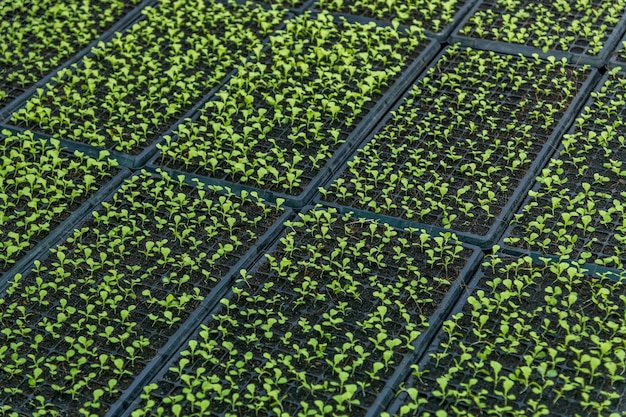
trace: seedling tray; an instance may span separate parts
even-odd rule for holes
[[[238,61],[262,46],[262,41],[288,16],[285,10],[270,10],[253,2],[206,0],[197,7],[178,0],[168,0],[146,10],[134,24],[105,43],[101,43],[77,64],[59,71],[53,80],[37,92],[10,116],[8,123],[37,130],[40,134],[81,142],[86,150],[89,146],[114,152],[121,163],[130,168],[141,168],[155,151],[155,142],[164,135],[171,133],[171,126],[181,122],[196,112],[202,101],[211,96],[223,83]],[[186,20],[177,17],[177,12],[185,12]]]
[[[294,103],[281,111],[285,120],[282,125],[265,115],[278,112],[270,102],[287,83],[267,92],[261,87],[246,93],[246,86],[257,81],[252,76],[262,79],[264,70],[290,65],[282,56],[279,63],[270,51],[259,57],[257,62],[247,64],[239,70],[242,76],[233,76],[225,87],[188,123],[180,125],[174,135],[159,146],[160,152],[147,165],[152,169],[160,167],[176,174],[184,173],[211,183],[225,185],[233,189],[254,190],[268,200],[283,199],[288,206],[299,209],[309,203],[317,189],[348,156],[416,76],[437,52],[439,45],[436,41],[423,40],[402,73],[395,73],[388,81],[393,82],[383,94],[366,93],[372,101],[365,104],[361,114],[344,109],[348,104],[335,104],[342,113],[330,117],[332,103],[326,105],[326,100],[338,100],[336,87],[326,86],[326,96],[319,94],[324,81],[309,75],[296,75],[299,84],[288,84],[290,90],[279,95],[289,102],[288,94],[299,90],[304,96],[300,100],[301,108]],[[342,32],[337,29],[352,23],[332,23],[339,18],[324,12],[311,17],[306,15],[296,17],[274,41],[278,50],[282,42],[309,42],[307,30],[329,29],[330,36],[339,36]],[[305,66],[312,74],[316,67],[312,53],[323,54],[339,47],[328,40],[329,45],[323,44],[325,49],[300,51],[297,65]],[[342,74],[334,83],[343,83],[350,91],[341,91],[342,96],[351,92],[358,99],[360,94],[353,91],[365,77]],[[295,112],[299,107],[302,112],[312,112],[313,124],[321,123],[317,134],[301,129],[306,118],[303,114]],[[371,37],[392,30],[353,24]],[[243,121],[240,112],[249,112],[247,117],[257,119],[256,111],[263,122]],[[326,56],[314,55],[319,59],[326,65]],[[346,119],[354,119],[354,125],[348,125]],[[380,77],[384,67],[376,68]],[[260,109],[267,111],[262,117]],[[325,109],[317,113],[317,107]],[[336,139],[331,139],[334,131]]]
[[[462,245],[451,236],[436,238],[456,256],[445,269],[435,261],[430,269],[425,258],[418,257],[418,238],[426,247],[438,245],[433,237],[415,230],[410,238],[409,233],[353,217],[340,218],[335,210],[305,207],[299,219],[287,224],[288,230],[257,264],[249,270],[204,322],[202,328],[187,344],[187,348],[168,363],[145,388],[141,398],[125,415],[138,417],[162,413],[188,415],[198,412],[210,416],[228,413],[247,415],[256,412],[272,415],[280,410],[290,416],[308,410],[314,415],[375,415],[390,399],[390,390],[409,372],[405,365],[422,352],[461,292],[467,278],[474,273],[482,256],[478,248]],[[382,248],[379,267],[352,251],[355,247],[364,254],[371,248]],[[373,345],[382,343],[387,339],[388,369],[381,368],[385,355]],[[437,301],[422,299],[420,287],[434,285],[423,297],[431,297]],[[274,389],[273,397],[282,399],[280,405],[265,397]],[[407,274],[419,276],[423,283],[414,282]],[[224,365],[234,372],[224,379]],[[391,259],[400,252],[409,258]],[[412,305],[410,297],[421,301],[421,305]],[[240,405],[228,405],[238,396]],[[343,278],[333,274],[339,271],[347,273]],[[411,344],[413,350],[395,343]],[[438,285],[434,277],[445,278]],[[328,340],[322,335],[327,333],[334,335]],[[374,330],[377,317],[381,326]],[[211,384],[202,383],[205,378],[212,380]],[[377,375],[368,380],[367,372]],[[327,255],[336,260],[327,262]],[[295,376],[299,382],[290,382]],[[320,233],[328,237],[317,238]]]
[[[127,175],[127,170],[122,170],[103,153],[95,158],[86,157],[62,150],[58,143],[49,143],[35,139],[30,132],[16,134],[12,132],[0,129],[0,151],[2,170],[0,194],[2,198],[0,209],[1,232],[0,237],[0,287],[5,275],[9,276],[12,272],[20,270],[21,264],[26,263],[57,239],[57,235],[72,225]]]
[[[624,408],[623,397],[626,385],[610,362],[624,366],[620,337],[611,329],[623,319],[621,299],[626,293],[623,272],[619,282],[591,274],[576,266],[566,263],[533,263],[530,257],[520,258],[498,254],[488,256],[427,352],[417,364],[397,399],[384,415],[388,416],[423,415],[445,411],[449,414],[475,416],[494,414],[512,414],[516,409],[532,415],[543,409],[543,415],[563,416],[620,413]],[[587,389],[588,399],[583,398],[583,389]],[[615,307],[616,314],[608,313]]]
[[[520,252],[530,251],[583,263],[590,263],[614,269],[624,269],[626,256],[623,252],[626,236],[623,225],[625,217],[622,206],[626,201],[626,172],[621,167],[626,158],[622,121],[626,115],[626,106],[622,103],[626,94],[626,75],[617,68],[603,76],[584,109],[555,152],[548,166],[537,179],[504,235],[500,244],[511,251]]]
[[[579,8],[568,2],[561,2],[571,10],[559,12],[553,2],[542,0],[531,2],[526,1],[517,3],[513,12],[506,8],[507,2],[499,0],[480,0],[470,11],[457,27],[458,28],[450,37],[449,41],[476,48],[506,53],[530,56],[536,54],[541,57],[554,56],[560,58],[564,57],[570,62],[576,64],[587,64],[597,67],[605,66],[626,27],[626,4],[622,2],[609,3],[598,0],[592,0],[593,5],[583,8]],[[601,49],[597,54],[593,54],[592,35],[586,38],[582,35],[585,18],[580,14],[585,10],[604,13],[606,8],[614,7],[619,8],[615,24],[607,23],[608,28],[602,30],[597,26],[606,23],[588,19],[589,31],[597,30],[600,36],[607,35],[601,42]],[[555,44],[546,46],[546,41],[537,46],[533,45],[533,36],[538,37],[537,30],[545,30],[548,36],[554,37],[549,41]],[[481,22],[488,19],[495,19],[494,23],[486,27],[483,34],[476,32],[476,27],[471,25],[477,20]],[[488,31],[499,30],[506,32],[507,26],[511,37],[510,42],[503,40],[506,33],[502,35],[502,39],[498,39]],[[469,35],[463,35],[464,28],[475,27]],[[562,24],[564,33],[559,33],[556,28]],[[538,23],[538,19],[547,19],[542,23]],[[578,27],[572,24],[575,19],[578,23]],[[564,42],[561,46],[555,45],[559,42]],[[542,12],[546,15],[537,16]]]
[[[92,216],[81,223],[63,242],[35,261],[31,271],[11,281],[0,303],[4,306],[0,313],[3,329],[0,339],[3,353],[12,346],[26,346],[0,358],[0,385],[12,395],[0,398],[2,411],[34,415],[44,409],[68,415],[79,415],[79,409],[88,410],[93,415],[104,415],[119,408],[118,399],[134,391],[150,373],[151,367],[159,367],[171,353],[177,352],[197,323],[197,316],[212,308],[239,270],[252,263],[273,241],[290,215],[290,210],[280,210],[248,196],[239,196],[215,188],[191,187],[181,180],[141,172],[128,179],[109,201],[101,203]],[[20,333],[25,328],[31,332]],[[22,372],[9,374],[23,368]]]
[[[0,117],[4,118],[38,88],[48,82],[56,71],[55,68],[61,68],[75,62],[100,41],[107,38],[124,27],[137,16],[144,7],[154,2],[154,0],[144,0],[143,2],[135,1],[133,6],[131,1],[124,2],[123,10],[109,22],[105,22],[105,11],[92,10],[95,14],[88,15],[85,9],[71,11],[69,6],[47,1],[30,1],[17,4],[6,3],[3,7],[14,7],[13,16],[2,15],[3,20],[12,22],[10,33],[14,36],[21,32],[22,38],[16,37],[21,42],[19,46],[4,37],[0,41],[5,49],[1,52],[5,57],[25,51],[23,55],[15,58],[16,64],[3,63],[1,91],[3,97],[0,101]],[[84,27],[85,31],[94,30],[97,34],[87,35],[85,41],[77,40],[78,31],[66,28],[62,32],[65,39],[56,39],[59,44],[47,48],[41,45],[41,40],[34,36],[37,32],[33,25],[40,24],[39,31],[45,31],[45,38],[55,39],[55,27],[65,23],[72,25],[72,13],[79,14],[79,19],[83,25],[90,19],[106,24],[101,27]],[[96,9],[103,1],[93,1],[88,8]],[[11,80],[16,74],[24,76],[24,85],[18,80]],[[35,68],[36,63],[40,63],[42,68]],[[36,7],[38,12],[32,13]],[[37,22],[38,17],[43,21]],[[30,65],[31,71],[27,70]]]
[[[400,18],[396,12],[391,10],[380,11],[372,4],[367,7],[367,1],[361,1],[361,7],[356,6],[356,10],[351,10],[354,6],[354,0],[345,0],[341,1],[331,0],[326,4],[319,0],[315,0],[312,6],[314,9],[331,11],[342,15],[355,17],[360,16],[364,18],[374,20],[378,23],[396,21],[400,24],[400,27],[414,25],[425,29],[427,36],[433,38],[442,43],[446,42],[451,32],[473,5],[476,0],[461,0],[450,2],[445,2],[448,4],[453,3],[454,10],[449,16],[444,23],[441,23],[442,13],[434,13],[431,15],[425,15],[432,4],[437,2],[431,2],[423,1],[411,2],[411,6],[401,2],[393,2],[394,6],[408,8],[402,12],[407,16]],[[435,20],[443,27],[438,31],[433,23]],[[381,6],[382,2],[374,2],[377,6]],[[438,3],[438,12],[442,8]],[[413,10],[408,10],[409,7],[413,7]]]
[[[338,208],[343,213],[353,211],[361,216],[377,219],[399,228],[416,227],[435,233],[451,230],[463,241],[487,249],[497,241],[563,132],[567,129],[598,77],[596,69],[584,70],[556,60],[542,61],[463,48],[457,45],[444,50],[367,138],[352,159],[343,164],[323,189],[316,202]],[[552,83],[552,73],[561,69],[574,79],[569,99],[553,100],[553,90],[544,87]],[[495,84],[496,62],[504,71],[510,65],[519,65],[528,69],[516,80],[528,86],[519,88],[511,83]],[[531,102],[528,97],[538,97],[530,86],[542,77],[540,69],[558,65],[544,75],[539,90],[549,98]],[[464,81],[481,72],[475,84]],[[466,77],[457,73],[464,70],[471,74]],[[545,118],[547,110],[554,111],[552,116]]]

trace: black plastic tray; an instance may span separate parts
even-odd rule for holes
[[[458,34],[477,10],[478,10],[485,0],[480,0],[471,10],[460,23],[454,33],[452,33],[448,39],[449,43],[457,43],[479,49],[490,50],[503,53],[514,54],[521,54],[527,56],[531,56],[535,54],[542,58],[549,56],[554,56],[558,58],[566,58],[570,63],[583,65],[586,64],[599,68],[605,65],[612,53],[618,41],[621,37],[626,27],[626,14],[622,16],[620,20],[604,43],[601,52],[596,56],[580,53],[550,49],[545,53],[539,48],[533,46],[521,44],[509,43],[503,41],[491,40],[470,37]]]
[[[302,208],[310,202],[316,193],[318,186],[325,182],[350,155],[368,133],[372,130],[379,118],[383,116],[414,79],[432,59],[439,49],[439,43],[431,40],[419,55],[403,72],[398,75],[396,80],[381,98],[379,98],[373,108],[363,116],[361,122],[355,127],[346,140],[323,167],[319,171],[303,191],[298,195],[292,195],[285,193],[272,191],[256,187],[186,172],[182,170],[172,169],[159,164],[160,152],[153,156],[145,167],[152,171],[162,169],[175,175],[185,175],[190,178],[196,178],[205,183],[228,187],[235,191],[245,190],[257,192],[262,199],[269,201],[276,201],[276,199],[284,199],[286,205],[296,209]],[[201,113],[193,115],[192,120],[196,120]],[[174,134],[172,141],[178,139]]]
[[[591,73],[582,85],[580,90],[555,127],[518,186],[511,195],[500,213],[495,219],[487,234],[482,235],[450,229],[446,229],[442,227],[390,216],[339,204],[324,201],[322,195],[314,199],[316,203],[338,208],[342,213],[355,212],[360,216],[378,220],[398,228],[417,227],[435,233],[450,231],[455,233],[462,241],[479,247],[483,249],[488,249],[497,242],[507,226],[514,213],[522,202],[535,177],[548,159],[561,136],[571,124],[589,93],[594,86],[599,75],[597,70],[591,68]],[[390,112],[386,117],[381,120],[376,127],[367,137],[359,148],[363,149],[393,116]],[[348,159],[324,185],[326,187],[333,183],[348,167]],[[434,59],[429,68],[434,66],[438,59],[446,53],[447,47]],[[404,102],[404,97],[401,97],[391,111],[397,110]]]
[[[457,279],[453,282],[434,313],[430,317],[428,326],[413,343],[414,350],[406,354],[400,362],[393,365],[395,372],[387,379],[384,387],[380,393],[367,404],[359,404],[359,408],[367,408],[366,417],[378,416],[383,409],[390,403],[399,383],[407,377],[410,371],[409,365],[421,357],[439,330],[441,325],[465,289],[470,279],[479,267],[483,255],[479,248],[471,245],[463,244],[464,248],[473,251],[465,259],[465,265],[460,272]],[[176,365],[181,357],[179,352],[168,361],[153,377],[148,383],[156,383],[164,378],[170,368]],[[260,258],[248,272],[248,276],[252,276],[268,261],[264,258]],[[213,311],[208,311],[202,320],[203,324],[209,323],[213,320],[212,315],[217,313],[222,305],[217,305]],[[134,402],[121,416],[130,417],[133,411],[138,407],[141,400],[137,397]],[[279,239],[267,250],[268,254],[275,253],[280,245]],[[185,342],[185,346],[192,340],[196,339],[200,330],[198,328]],[[229,300],[235,295],[230,291],[224,297]],[[314,206],[306,206],[301,212],[307,212]],[[285,235],[284,231],[281,236]]]

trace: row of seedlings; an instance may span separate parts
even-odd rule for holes
[[[385,21],[389,21],[399,25],[414,25],[422,28],[429,34],[442,41],[446,40],[455,25],[473,4],[473,0],[438,0],[434,1],[416,0],[412,1],[386,0],[317,0],[312,7],[316,9],[348,14]]]
[[[400,230],[370,221],[340,214],[336,210],[316,207],[300,214],[297,220],[287,223],[287,231],[279,242],[252,271],[242,271],[242,277],[188,345],[145,389],[131,416],[229,416],[252,415],[301,416],[356,416],[374,412],[391,398],[389,387],[397,383],[408,368],[408,361],[419,353],[419,342],[438,329],[469,275],[478,267],[481,252],[464,246],[450,233],[434,237],[419,230]]]
[[[301,208],[316,191],[317,186],[327,175],[331,163],[340,159],[347,149],[354,147],[382,112],[435,52],[436,43],[425,38],[422,31],[415,29],[397,30],[389,26],[378,26],[373,23],[352,23],[323,12],[318,14],[306,13],[288,21],[285,28],[272,35],[267,50],[257,49],[255,59],[238,66],[238,74],[206,104],[193,121],[183,123],[158,146],[160,153],[151,163],[177,171],[270,191],[284,197],[288,205]],[[408,68],[406,76],[400,75]]]
[[[626,385],[626,323],[624,313],[626,306],[625,274],[591,274],[577,263],[536,261],[529,256],[520,258],[496,253],[487,257],[481,272],[472,283],[472,293],[458,305],[463,308],[443,324],[439,337],[423,360],[412,366],[413,372],[394,404],[383,416],[428,416],[439,417],[456,415],[475,416],[494,415],[525,416],[622,416],[626,414],[624,400]]]
[[[513,249],[517,252],[528,251],[554,255],[560,258],[592,263],[605,267],[624,269],[626,264],[626,155],[626,142],[624,131],[626,120],[626,75],[614,69],[604,77],[568,134],[564,135],[561,146],[547,167],[542,170],[533,189],[529,191],[523,206],[516,215],[505,235],[502,245]]]
[[[35,261],[31,271],[13,276],[7,290],[0,300],[0,416],[30,415],[100,416],[119,409],[118,399],[134,384],[140,385],[151,361],[157,366],[189,331],[184,322],[197,311],[201,312],[213,306],[213,291],[226,286],[232,269],[237,271],[260,247],[268,230],[277,235],[280,229],[273,223],[289,214],[277,206],[268,205],[251,194],[234,194],[216,187],[190,186],[181,179],[153,175],[144,171],[125,181],[118,191],[60,244]]]
[[[263,4],[272,6],[279,7],[287,8],[294,13],[298,14],[304,12],[305,10],[310,9],[312,4],[314,0],[253,0]]]
[[[385,220],[401,224],[417,223],[435,228],[454,229],[473,243],[486,247],[495,242],[527,190],[534,175],[548,156],[553,144],[582,104],[581,99],[591,87],[597,72],[584,66],[573,66],[553,57],[547,59],[501,54],[453,45],[447,48],[409,91],[393,112],[385,118],[372,136],[326,187],[320,189],[322,201],[326,204],[346,206],[345,210],[357,210],[364,215],[384,216]]]
[[[91,43],[113,26],[132,10],[140,4],[141,0],[104,0],[61,2],[54,0],[27,0],[23,1],[8,1],[0,3],[0,108],[22,94],[30,87]]]
[[[571,1],[561,0],[557,1],[537,0],[539,1],[482,0],[471,10],[466,18],[460,23],[459,28],[450,38],[454,41],[459,41],[466,45],[505,52],[528,51],[538,51],[567,57],[573,62],[590,64],[599,67],[605,64],[622,35],[626,22],[626,1],[583,0]]]
[[[58,142],[34,138],[32,132],[17,133],[4,129],[0,135],[0,278],[12,268],[19,268],[16,264],[40,243],[45,240],[53,240],[56,233],[52,233],[58,226],[69,218],[84,203],[90,199],[97,199],[96,194],[106,193],[108,188],[116,186],[124,174],[117,166],[117,162],[107,158],[107,152],[103,150],[98,158],[89,157],[77,151],[73,153],[61,149]],[[79,216],[86,211],[81,209],[75,216]],[[115,177],[116,181],[110,181]]]
[[[101,42],[80,62],[62,70],[44,88],[40,89],[19,109],[12,114],[10,123],[29,128],[51,137],[68,139],[92,146],[132,155],[121,161],[131,167],[141,166],[154,148],[152,144],[209,92],[217,87],[240,59],[262,48],[262,40],[277,27],[285,16],[285,11],[268,10],[251,3],[239,4],[233,0],[226,3],[210,0],[191,2],[180,0],[162,0],[155,6],[142,9],[143,19],[105,43]]]

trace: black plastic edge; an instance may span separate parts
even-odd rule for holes
[[[620,51],[624,51],[626,48],[623,44],[626,40],[626,34],[616,43],[612,52],[609,60],[606,65],[606,68],[610,70],[614,68],[619,67],[621,72],[626,72],[626,60],[618,60],[617,57],[619,55]]]
[[[336,150],[334,154],[313,178],[301,193],[296,195],[272,191],[252,186],[204,176],[170,168],[159,164],[158,159],[162,156],[159,151],[146,163],[146,170],[155,171],[158,167],[174,175],[184,175],[191,178],[196,178],[203,182],[226,187],[239,191],[255,191],[265,200],[274,202],[278,199],[283,199],[286,206],[296,209],[300,209],[309,203],[314,198],[319,186],[330,178],[341,164],[350,157],[353,151],[373,129],[377,121],[387,113],[389,109],[405,91],[417,75],[423,71],[425,65],[429,63],[439,50],[440,45],[437,41],[426,39],[429,43],[425,47],[407,68],[398,75],[395,82],[377,101],[374,107],[364,115],[362,119],[349,135],[345,142]],[[200,113],[196,113],[190,120],[196,120]],[[175,134],[172,141],[176,140]]]
[[[599,273],[619,274],[625,271],[615,268],[611,268],[591,263],[585,263],[570,259],[566,259],[553,254],[543,253],[507,245],[504,241],[506,238],[511,237],[511,232],[514,225],[508,224],[498,241],[501,251],[507,254],[520,257],[523,256],[531,256],[534,260],[538,260],[542,258],[557,262],[567,262],[578,265],[587,270],[592,274]],[[520,204],[513,214],[517,214],[530,202],[529,191],[539,191],[542,185],[535,179],[533,179],[527,191],[523,194],[523,198]],[[583,113],[584,109],[591,106],[595,100],[593,97],[588,97],[577,112],[576,117]],[[593,91],[599,91],[608,79],[611,74],[605,73],[597,82]],[[560,143],[553,151],[548,158],[555,159],[559,158],[563,146]],[[575,127],[571,125],[567,132],[571,132]]]
[[[465,243],[478,246],[482,249],[488,249],[497,242],[525,197],[533,182],[535,177],[547,161],[559,141],[561,136],[575,119],[589,93],[594,87],[600,75],[598,70],[590,67],[590,73],[587,78],[546,141],[526,173],[498,216],[496,216],[494,223],[486,234],[482,235],[456,230],[452,228],[448,229],[442,227],[398,218],[325,201],[320,195],[313,202],[339,209],[343,213],[353,211],[364,217],[377,219],[399,228],[415,227],[425,229],[430,233],[453,232]],[[381,120],[375,128],[362,143],[359,150],[368,145],[374,137],[384,126],[393,115],[390,113]],[[324,189],[329,186],[348,168],[350,160],[346,160],[342,165],[323,185]],[[441,56],[445,54],[449,47],[445,47],[437,56],[424,72],[434,66]],[[396,111],[404,102],[410,88],[397,102],[391,111]]]
[[[268,1],[258,0],[254,0],[254,2],[260,4],[264,6],[270,7],[274,6],[280,8],[286,9],[287,10],[295,15],[299,15],[307,11],[307,10],[311,10],[313,5],[316,0],[304,0],[301,6],[297,7],[286,6],[279,3],[273,3]]]
[[[274,10],[281,10],[285,11],[290,14],[297,15],[301,14],[310,9],[310,7],[314,0],[304,0],[302,5],[298,7],[292,7],[283,5],[279,2],[272,3],[271,0],[267,1],[261,0],[232,0],[236,3],[241,6],[252,5],[250,4],[256,5],[261,7],[267,11]],[[216,1],[224,3],[229,0],[216,0]]]

